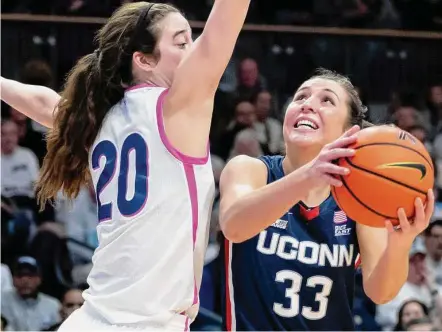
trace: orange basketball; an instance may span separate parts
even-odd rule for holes
[[[357,142],[351,146],[357,151],[353,158],[343,158],[338,161],[339,165],[350,169],[350,175],[340,177],[343,183],[342,187],[332,187],[332,193],[339,207],[352,219],[359,223],[374,227],[385,227],[385,220],[389,218],[395,226],[399,223],[397,216],[397,210],[401,207],[405,209],[407,217],[412,218],[414,214],[414,199],[419,196],[425,204],[427,191],[434,186],[434,168],[431,158],[423,144],[410,134],[398,128],[389,126],[375,126],[359,131]]]

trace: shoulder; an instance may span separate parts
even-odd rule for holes
[[[262,160],[244,155],[240,155],[231,159],[227,164],[223,170],[221,175],[220,184],[222,186],[228,182],[245,183],[243,182],[251,183],[249,182],[258,183],[262,182],[265,184],[267,176],[267,169],[266,165]]]
[[[267,119],[267,123],[271,126],[279,129],[280,127],[281,129],[282,125],[280,121],[274,118],[270,117]]]
[[[46,307],[51,308],[58,310],[58,309],[60,306],[60,302],[55,298],[45,294],[41,293],[39,294],[40,300],[40,302],[44,304]]]
[[[125,110],[129,107],[132,113],[134,107],[136,111],[136,109],[140,109],[143,114],[146,115],[144,111],[147,108],[151,108],[153,105],[156,108],[163,107],[164,99],[167,94],[169,90],[166,88],[153,86],[148,84],[140,84],[127,89],[122,100],[114,106],[114,109],[120,110],[121,109]],[[117,115],[122,112],[117,111]]]
[[[28,157],[35,158],[35,155],[33,151],[28,148],[19,146],[16,151],[17,151],[17,156],[23,156]]]
[[[7,299],[8,300],[12,299],[14,297],[15,291],[13,288],[8,288],[10,289],[2,290],[1,292],[2,304],[6,302],[5,300]]]
[[[226,172],[242,172],[240,171],[257,172],[266,171],[266,167],[265,163],[260,159],[263,157],[257,158],[252,157],[245,155],[239,155],[229,160],[224,170]]]

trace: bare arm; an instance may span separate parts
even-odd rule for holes
[[[3,78],[0,78],[1,88],[1,99],[9,105],[37,122],[45,126],[50,128],[52,127],[54,110],[55,110],[61,97],[54,91],[46,87],[23,84],[13,80]]]
[[[427,200],[425,208],[421,199],[415,199],[415,219],[409,222],[403,209],[399,209],[398,213],[398,217],[400,224],[400,229],[395,230],[390,221],[386,221],[386,229],[373,228],[359,224],[357,226],[357,233],[361,254],[363,278],[363,285],[366,293],[376,304],[383,304],[390,301],[397,295],[407,279],[409,267],[409,252],[415,239],[428,225],[434,209],[434,196],[431,189],[427,196]]]
[[[300,169],[270,184],[266,184],[267,174],[267,169],[264,163],[256,159],[245,156],[238,156],[230,161],[223,171],[220,181],[221,200],[220,205],[220,226],[226,238],[233,242],[242,242],[254,236],[269,226],[287,212],[292,206],[298,202],[308,189],[307,174]]]
[[[392,300],[397,294],[407,279],[409,258],[408,254],[412,245],[404,243],[404,248],[399,248],[395,246],[388,245],[388,233],[386,229],[369,227],[358,223],[356,227],[362,263],[363,283],[364,291],[371,300],[378,304],[383,304]]]
[[[250,0],[216,0],[201,36],[194,43],[186,56],[181,62],[175,73],[174,79],[165,102],[164,109],[167,136],[176,147],[186,153],[196,154],[202,150],[205,151],[210,128],[213,106],[213,98],[220,80],[232,55],[238,37],[246,16],[250,2]]]

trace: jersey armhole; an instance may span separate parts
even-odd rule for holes
[[[269,184],[271,179],[271,171],[269,165],[265,160],[265,158],[268,156],[261,156],[256,159],[258,160],[264,164],[266,168],[267,172],[266,180],[266,184]]]
[[[207,151],[205,156],[200,158],[189,156],[184,154],[174,147],[168,138],[166,132],[164,123],[163,110],[163,106],[165,98],[170,90],[166,88],[159,96],[157,101],[156,110],[157,126],[160,137],[163,144],[166,148],[174,157],[180,161],[185,164],[199,165],[203,165],[207,163],[210,155],[210,146],[208,141],[207,143]]]

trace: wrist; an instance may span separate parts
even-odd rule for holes
[[[402,237],[389,237],[388,243],[387,246],[387,250],[392,250],[394,251],[403,253],[408,255],[413,245],[414,239],[405,239]]]

